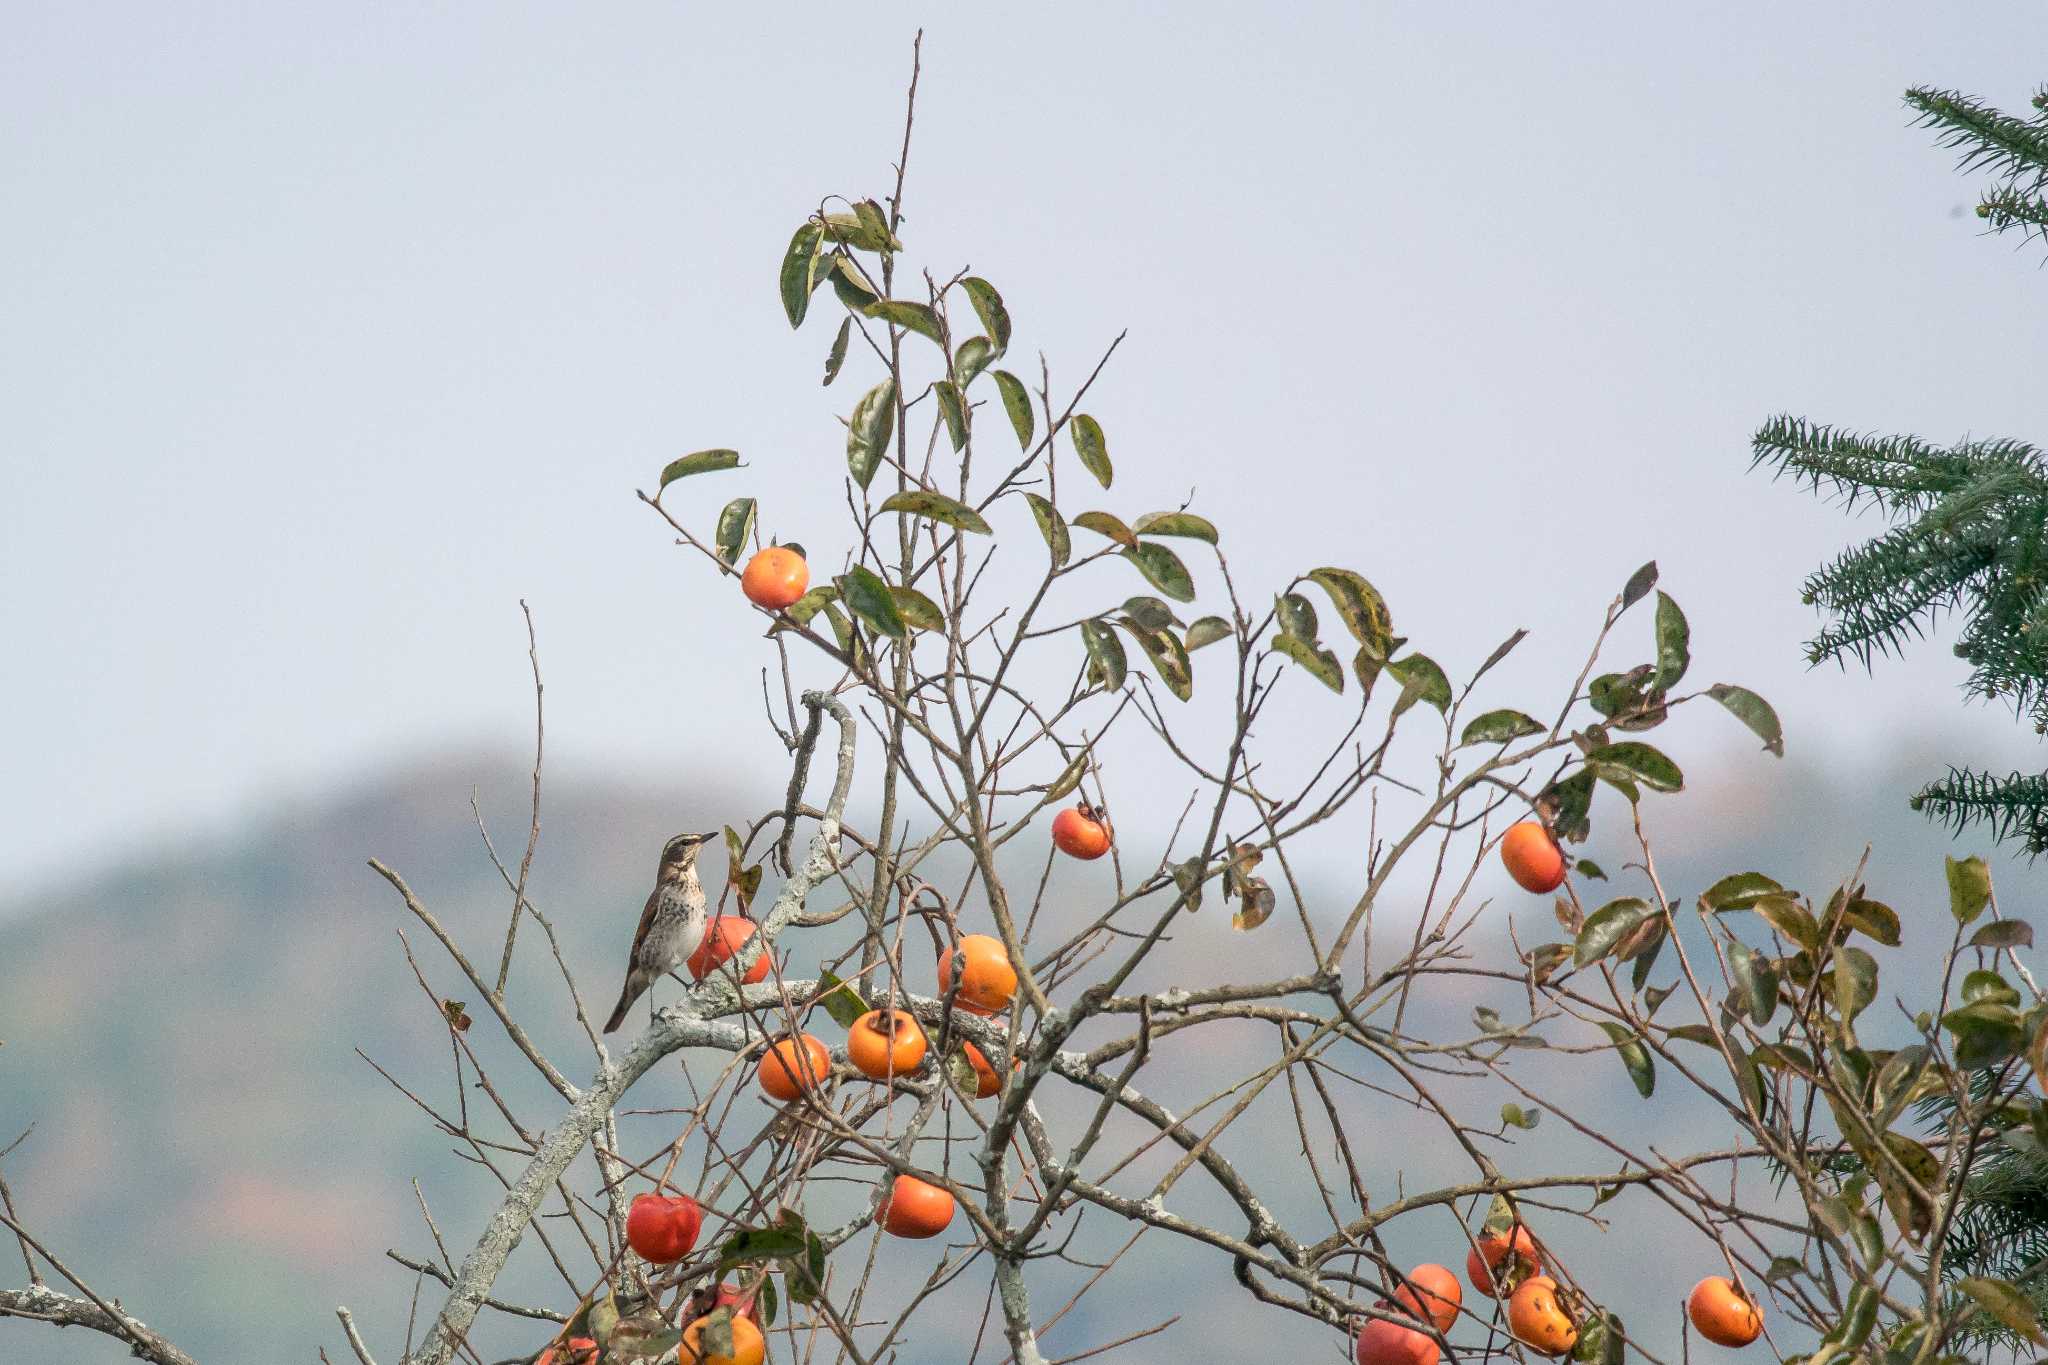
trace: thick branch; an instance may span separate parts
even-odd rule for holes
[[[16,1316],[48,1322],[57,1326],[79,1326],[122,1339],[137,1357],[165,1365],[198,1365],[195,1360],[134,1317],[105,1310],[86,1299],[59,1293],[40,1284],[21,1290],[0,1290],[0,1317]]]

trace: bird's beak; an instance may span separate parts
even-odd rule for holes
[[[721,836],[722,832],[716,830],[700,834],[696,837],[701,841],[707,843],[715,841]]]

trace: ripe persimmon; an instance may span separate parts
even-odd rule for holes
[[[598,1344],[593,1338],[578,1336],[570,1338],[558,1345],[548,1346],[536,1359],[533,1365],[593,1365],[599,1354]]]
[[[757,1070],[758,1080],[763,1091],[776,1100],[784,1102],[794,1101],[803,1092],[822,1088],[830,1071],[829,1051],[820,1040],[808,1033],[776,1042],[764,1056]]]
[[[982,1051],[974,1043],[966,1042],[963,1046],[968,1061],[975,1072],[977,1081],[976,1098],[988,1098],[1000,1093],[1002,1082]],[[1013,1072],[1019,1064],[1013,1059]]]
[[[963,963],[960,985],[955,1000],[956,1006],[976,1014],[991,1015],[1007,1009],[1017,985],[1017,976],[1001,940],[988,935],[970,934],[962,937],[957,948],[948,948],[941,956],[938,967],[939,990],[942,996],[952,990],[956,954]]]
[[[1354,1357],[1358,1365],[1436,1365],[1440,1357],[1438,1342],[1422,1330],[1384,1319],[1370,1318],[1362,1325],[1355,1340]],[[1378,1307],[1389,1307],[1384,1301]]]
[[[644,1259],[655,1264],[669,1264],[680,1260],[694,1248],[701,1230],[703,1210],[690,1196],[664,1196],[652,1193],[641,1193],[630,1204],[625,1227],[627,1241],[634,1251]]]
[[[730,1355],[709,1353],[701,1341],[712,1316],[707,1315],[691,1322],[684,1331],[678,1352],[678,1365],[761,1365],[765,1357],[765,1339],[761,1330],[750,1318],[735,1315],[730,1318],[732,1350]]]
[[[755,922],[745,917],[720,915],[714,918],[702,942],[689,958],[687,964],[693,980],[701,981],[739,954],[757,930]],[[769,953],[764,951],[742,977],[743,984],[757,984],[767,978],[771,969]]]
[[[803,557],[790,547],[772,546],[755,553],[742,572],[741,584],[744,595],[757,605],[773,611],[779,611],[793,604],[805,594],[809,581],[808,567]]]
[[[929,1238],[943,1231],[954,1216],[956,1203],[953,1195],[943,1188],[909,1175],[897,1175],[891,1184],[889,1193],[877,1212],[877,1218],[887,1232],[900,1237],[915,1239]]]
[[[1563,853],[1547,829],[1539,821],[1529,820],[1516,823],[1507,830],[1500,843],[1501,858],[1512,878],[1524,889],[1533,893],[1545,894],[1556,890],[1565,881],[1566,867]]]
[[[865,1076],[878,1081],[915,1072],[928,1050],[926,1039],[915,1018],[901,1010],[872,1010],[858,1018],[848,1031],[847,1052],[850,1063]]]
[[[1455,1274],[1444,1266],[1426,1262],[1407,1272],[1406,1283],[1399,1287],[1393,1297],[1396,1306],[1418,1317],[1428,1316],[1440,1332],[1448,1331],[1457,1318],[1462,1299],[1462,1292]]]
[[[1708,1340],[1722,1346],[1744,1347],[1756,1340],[1762,1329],[1761,1307],[1726,1276],[1708,1276],[1696,1285],[1688,1298],[1687,1313],[1692,1325]]]
[[[1533,1238],[1526,1228],[1518,1224],[1512,1229],[1512,1235],[1482,1232],[1477,1238],[1476,1248],[1468,1252],[1466,1263],[1467,1276],[1475,1289],[1489,1297],[1500,1297],[1495,1275],[1508,1286],[1517,1283],[1518,1275],[1532,1273],[1541,1268],[1542,1260]],[[1502,1261],[1509,1259],[1511,1250],[1515,1264],[1503,1268]]]
[[[1060,851],[1081,860],[1093,860],[1105,854],[1112,845],[1112,832],[1105,815],[1084,802],[1074,807],[1061,810],[1054,818],[1051,828],[1052,841]]]
[[[1557,1283],[1548,1275],[1536,1275],[1523,1282],[1511,1295],[1508,1306],[1508,1323],[1513,1335],[1525,1344],[1546,1355],[1561,1356],[1577,1343],[1578,1327],[1559,1301]]]
[[[710,1309],[730,1307],[734,1316],[756,1319],[758,1314],[758,1286],[744,1290],[730,1282],[720,1282],[711,1296]]]

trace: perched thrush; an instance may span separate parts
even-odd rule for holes
[[[660,977],[684,962],[702,943],[707,927],[706,897],[695,865],[701,849],[715,834],[684,833],[671,838],[664,847],[656,885],[647,900],[634,935],[627,974],[619,1001],[603,1031],[610,1034],[619,1028],[632,1004]]]

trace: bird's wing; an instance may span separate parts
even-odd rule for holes
[[[649,895],[646,901],[632,940],[633,948],[637,951],[639,945],[645,941],[655,919],[662,889],[658,886]]]

